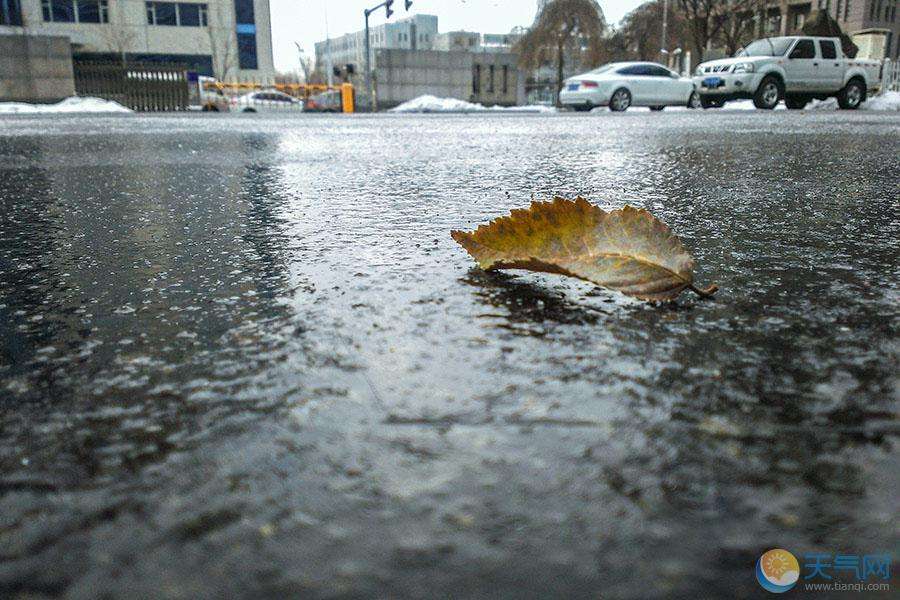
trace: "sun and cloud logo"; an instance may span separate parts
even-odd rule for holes
[[[761,586],[768,591],[775,593],[783,593],[793,588],[799,578],[800,570],[799,563],[795,556],[785,549],[773,549],[764,553],[758,560],[756,567],[756,576]]]

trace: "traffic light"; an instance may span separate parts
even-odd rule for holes
[[[405,0],[405,7],[406,11],[409,11],[410,7],[412,6],[413,2],[412,0]]]
[[[394,11],[393,11],[391,7],[394,1],[395,0],[386,0],[385,5],[386,14],[386,18],[389,19],[392,15]]]

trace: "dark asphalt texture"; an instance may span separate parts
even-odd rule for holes
[[[765,550],[867,554],[897,550],[900,465],[897,452],[900,346],[900,113],[631,111],[622,115],[279,116],[247,115],[4,117],[0,127],[0,596],[85,598],[760,598],[753,565]],[[650,305],[549,274],[482,273],[448,235],[553,194],[584,196],[605,208],[640,205],[671,225],[697,260],[697,284],[721,286],[712,302],[685,293],[673,306]]]

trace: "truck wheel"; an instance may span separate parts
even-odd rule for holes
[[[867,92],[865,84],[859,79],[855,78],[850,80],[847,84],[837,95],[838,106],[842,109],[857,109],[861,103],[865,101]]]
[[[780,80],[772,76],[766,76],[761,82],[753,97],[753,104],[758,109],[771,110],[775,108],[780,100],[784,95],[783,85],[781,84]]]
[[[624,88],[618,88],[612,95],[609,102],[609,107],[611,111],[621,112],[625,111],[631,104],[632,99],[629,91]]]
[[[803,96],[796,96],[786,95],[784,99],[787,108],[793,110],[799,110],[805,108],[809,101],[809,99]]]

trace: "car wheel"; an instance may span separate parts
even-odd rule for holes
[[[809,99],[803,96],[794,96],[786,95],[784,99],[787,108],[793,110],[800,110],[806,107],[809,101]]]
[[[696,109],[701,107],[701,100],[700,96],[697,91],[693,91],[690,96],[687,105],[688,108],[692,109]]]
[[[753,104],[757,109],[771,110],[775,108],[780,100],[784,95],[783,86],[778,78],[771,76],[766,76],[761,82],[753,96]]]
[[[841,109],[850,110],[857,109],[866,99],[867,92],[865,83],[855,78],[850,80],[844,88],[837,95],[838,104]]]
[[[623,112],[627,110],[631,104],[632,98],[630,92],[624,88],[618,88],[612,95],[609,104],[610,111]]]
[[[661,111],[666,107],[663,105],[657,105],[655,106],[649,106],[650,110],[656,112]]]
[[[700,95],[699,99],[701,107],[704,109],[713,108],[719,108],[724,105],[725,101],[721,99],[715,98],[705,95]]]

